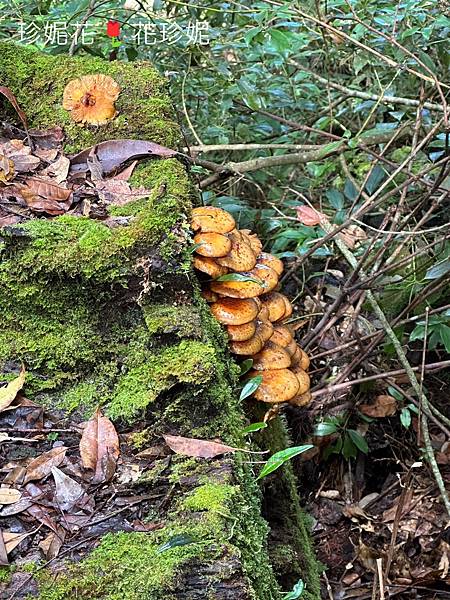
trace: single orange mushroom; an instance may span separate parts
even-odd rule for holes
[[[283,273],[284,267],[282,260],[269,253],[261,252],[257,257],[258,264],[263,264],[273,269],[279,276]]]
[[[256,354],[261,350],[263,346],[263,342],[260,337],[256,332],[251,338],[245,341],[230,341],[230,350],[233,354],[249,356]]]
[[[260,337],[264,344],[270,340],[272,336],[273,332],[273,326],[271,322],[267,320],[260,319],[258,314],[258,318],[256,322],[256,332]]]
[[[275,369],[262,371],[252,370],[249,374],[250,378],[259,375],[262,377],[262,381],[254,394],[255,399],[263,402],[274,403],[287,402],[298,394],[300,385],[296,375],[288,369]]]
[[[256,321],[252,321],[239,325],[228,325],[226,329],[230,340],[239,342],[248,340],[255,335],[256,329]]]
[[[194,231],[219,233],[224,234],[232,231],[235,227],[235,221],[231,214],[220,208],[209,206],[204,207],[197,207],[192,210],[192,215],[191,226]]]
[[[225,256],[231,250],[231,241],[224,235],[212,232],[205,233],[199,233],[194,236],[194,241],[198,246],[195,251],[198,254],[202,256],[213,258]]]
[[[291,372],[296,375],[299,382],[299,387],[298,394],[302,394],[306,392],[310,389],[310,378],[308,374],[298,365],[296,366],[291,366]]]
[[[193,260],[194,268],[208,275],[212,278],[216,278],[228,273],[228,269],[218,264],[216,260],[213,258],[205,256],[196,255]]]
[[[227,267],[233,271],[238,272],[248,271],[254,268],[256,264],[256,256],[249,244],[243,242],[237,230],[233,230],[228,236],[231,242],[231,248],[228,254],[217,261],[220,265]]]
[[[268,308],[269,312],[269,319],[273,322],[278,321],[283,318],[286,310],[286,305],[283,298],[282,294],[278,292],[272,292],[264,295],[261,299],[262,303]]]
[[[259,309],[258,304],[252,299],[221,298],[216,302],[212,304],[210,308],[211,312],[216,319],[223,324],[228,325],[241,325],[254,320],[258,313]]]
[[[70,81],[66,86],[63,93],[63,108],[69,111],[72,119],[77,122],[98,125],[105,124],[117,114],[114,103],[120,92],[120,87],[115,80],[109,76],[101,74],[89,75]]]
[[[289,354],[280,346],[268,340],[260,352],[254,355],[253,356],[253,369],[258,370],[268,370],[289,368],[291,361]]]
[[[284,325],[280,324],[273,325],[273,334],[270,340],[284,347],[287,347],[293,340],[293,336],[290,330]]]
[[[258,255],[262,250],[262,243],[256,234],[252,233],[251,230],[245,229],[241,230],[241,232],[244,238],[249,244],[255,253],[255,255]]]
[[[302,394],[297,394],[293,399],[289,400],[289,404],[299,407],[305,406],[311,402],[312,396],[310,390],[309,390]]]

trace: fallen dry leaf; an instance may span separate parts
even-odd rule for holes
[[[65,538],[66,533],[62,527],[58,527],[57,533],[52,531],[50,534],[39,543],[39,547],[44,554],[47,560],[51,560],[57,557],[63,545]]]
[[[35,519],[56,533],[58,532],[58,527],[51,517],[48,511],[42,506],[34,504],[28,508],[26,512]]]
[[[128,180],[132,174],[135,168],[138,163],[138,161],[133,161],[130,165],[113,177],[112,179],[117,180],[119,180],[128,181]]]
[[[70,165],[70,161],[65,155],[61,155],[57,160],[53,162],[39,174],[46,176],[51,176],[56,183],[60,183],[64,182],[67,178],[69,171]]]
[[[55,466],[50,470],[55,480],[55,499],[59,508],[64,511],[71,511],[85,493],[85,491],[81,484],[80,484],[68,476]]]
[[[46,452],[32,460],[27,467],[27,472],[25,476],[24,483],[25,484],[31,481],[42,479],[46,477],[51,473],[52,467],[60,465],[64,460],[67,449],[65,446],[60,446]]]
[[[135,189],[131,189],[130,185],[125,181],[112,178],[108,180],[96,181],[96,189],[101,200],[108,204],[112,204],[116,206],[122,206],[134,200],[149,197],[151,190],[147,190],[142,187]]]
[[[350,225],[350,226],[342,230],[339,234],[340,237],[349,248],[352,249],[356,247],[360,243],[368,239],[367,235],[363,229],[357,225]]]
[[[20,500],[22,495],[20,491],[13,488],[3,487],[3,485],[0,489],[0,505],[8,505],[16,503]]]
[[[45,130],[30,129],[29,134],[33,141],[35,145],[39,148],[43,150],[47,150],[59,148],[61,146],[64,139],[64,133],[62,127],[56,126]],[[38,154],[37,150],[35,153]],[[55,153],[54,157],[57,155]]]
[[[88,158],[91,152],[95,153],[102,166],[103,173],[107,174],[119,168],[124,163],[129,160],[154,157],[169,158],[177,155],[177,151],[159,145],[155,143],[141,140],[119,139],[102,142],[93,147],[84,150],[71,158],[71,172],[88,171]]]
[[[19,139],[12,139],[0,144],[0,153],[2,154],[12,161],[14,166],[15,173],[33,171],[40,165],[40,159],[36,156],[32,155],[30,147],[25,145],[23,141]]]
[[[22,388],[24,384],[25,380],[25,369],[22,365],[21,371],[18,377],[8,383],[7,386],[0,389],[0,412],[6,409],[15,399],[17,394]]]
[[[48,178],[40,177],[27,177],[25,184],[20,186],[20,194],[25,201],[28,207],[38,212],[45,212],[52,215],[60,215],[65,213],[70,208],[72,191],[56,184]]]
[[[80,451],[83,466],[95,472],[91,483],[102,483],[110,480],[115,473],[116,465],[120,452],[118,435],[113,423],[98,410],[97,410],[93,417],[88,421],[84,429],[80,443]]]
[[[7,554],[11,553],[24,539],[37,532],[34,530],[30,532],[21,533],[17,533],[8,531],[3,531],[3,538]]]
[[[299,221],[303,224],[307,226],[314,226],[319,224],[326,216],[313,208],[304,205],[300,205],[295,207],[297,213],[297,217]]]
[[[397,403],[396,399],[391,396],[387,395],[380,395],[375,398],[374,403],[368,404],[364,404],[359,406],[359,410],[364,414],[370,417],[379,418],[390,416],[394,415],[397,410]]]
[[[208,458],[212,458],[216,456],[230,452],[234,452],[240,449],[228,446],[218,442],[178,436],[165,435],[164,438],[168,446],[176,453],[193,457]]]

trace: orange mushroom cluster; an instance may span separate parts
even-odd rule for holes
[[[232,215],[220,208],[208,206],[193,209],[191,225],[195,241],[194,267],[208,276],[202,292],[215,318],[227,329],[231,353],[245,357],[251,357],[253,361],[251,376],[261,375],[262,381],[254,395],[257,400],[272,404],[286,402],[298,406],[306,405],[310,399],[310,380],[307,371],[310,359],[295,341],[293,328],[285,322],[292,315],[292,306],[288,298],[278,291],[279,279],[284,267],[281,259],[262,251],[262,244],[256,235],[245,229],[239,230]]]

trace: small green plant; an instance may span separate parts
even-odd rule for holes
[[[425,331],[427,328],[427,335],[428,339],[427,346],[429,350],[434,350],[439,345],[443,345],[447,353],[450,353],[450,309],[448,309],[440,314],[431,316],[428,321],[428,326],[425,320],[418,321],[409,338],[410,342],[417,340],[423,340],[425,335]]]
[[[408,403],[401,408],[400,415],[400,421],[402,425],[405,429],[409,429],[411,425],[412,419],[412,414],[418,415],[418,409],[414,404]],[[391,386],[389,386],[387,390],[389,394],[394,398],[400,403],[404,403],[404,398],[402,394],[399,393],[397,389],[396,389]]]
[[[318,437],[323,437],[331,435],[335,436],[333,442],[328,445],[324,452],[324,458],[326,459],[332,454],[341,454],[345,459],[356,458],[359,450],[365,454],[368,454],[368,446],[364,437],[356,429],[348,428],[348,415],[345,414],[340,416],[330,417],[317,424],[314,434]]]
[[[257,478],[257,480],[261,479],[276,470],[280,467],[286,462],[294,457],[311,449],[315,446],[308,444],[304,445],[285,449],[276,453],[270,457],[264,466]]]

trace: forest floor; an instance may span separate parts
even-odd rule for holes
[[[313,537],[318,558],[325,567],[323,578],[323,598],[330,600],[388,598],[433,600],[450,598],[450,536],[447,515],[433,474],[424,457],[423,444],[418,415],[412,403],[405,405],[403,396],[396,391],[407,388],[409,380],[395,360],[388,360],[380,353],[380,361],[366,359],[357,374],[377,373],[373,379],[329,393],[320,384],[321,373],[332,365],[335,374],[342,372],[355,356],[364,356],[365,346],[360,333],[348,326],[348,315],[342,314],[324,336],[316,336],[310,347],[312,380],[316,390],[313,402],[303,410],[288,408],[288,419],[294,444],[310,441],[317,446],[311,454],[299,458],[296,462],[299,491],[307,510],[313,517]],[[430,422],[430,435],[437,462],[446,485],[450,484],[450,455],[449,432],[444,423],[436,419]],[[439,365],[437,371],[426,374],[426,388],[435,407],[444,415],[448,415],[448,371],[439,370]],[[322,301],[327,287],[322,278],[307,299],[307,303]],[[367,448],[357,452],[352,447],[350,429],[358,431],[367,442]],[[413,365],[421,367],[422,357],[420,345],[412,345],[408,355]],[[445,355],[427,351],[426,363],[439,363]],[[307,320],[297,334],[299,341],[309,333],[310,326]],[[303,304],[296,307],[299,315],[308,313]]]

